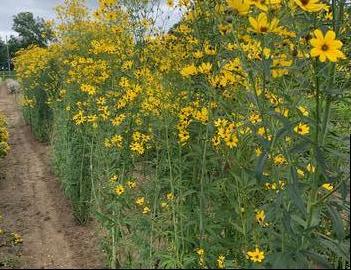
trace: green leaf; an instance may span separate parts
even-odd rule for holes
[[[329,213],[333,223],[333,228],[336,235],[339,241],[343,240],[345,236],[345,234],[343,224],[341,219],[340,214],[334,207],[328,206],[327,205],[327,209]]]
[[[296,171],[292,166],[291,168],[291,174],[293,179],[293,183],[288,185],[287,188],[288,194],[289,196],[296,206],[305,217],[306,213],[306,208],[303,200],[301,196],[301,194],[302,190],[299,190],[298,185],[298,181],[296,173]]]
[[[313,208],[312,217],[310,227],[315,227],[319,225],[320,223],[320,210],[322,210],[318,207],[319,208]]]
[[[235,230],[236,229],[239,233],[243,234],[243,232],[242,228],[235,223],[232,223],[232,224]]]
[[[287,253],[276,253],[272,259],[273,263],[272,264],[272,268],[275,269],[285,269],[291,266],[291,254]]]
[[[331,239],[327,239],[319,238],[318,241],[320,244],[334,253],[338,256],[341,257],[347,261],[350,262],[350,247],[349,243],[351,242],[348,242],[348,245],[337,243]]]
[[[267,161],[268,155],[267,153],[263,153],[259,158],[256,168],[255,174],[257,176],[255,177],[262,181],[262,175],[266,161]]]
[[[307,226],[307,222],[303,220],[303,219],[298,216],[293,214],[292,216],[291,214],[291,219],[293,220],[304,228],[308,227]]]
[[[309,251],[305,250],[301,252],[306,255],[308,257],[313,261],[319,265],[314,265],[313,268],[318,268],[322,267],[328,269],[333,269],[333,268],[325,258],[321,255],[311,251]]]

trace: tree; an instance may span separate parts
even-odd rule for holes
[[[31,45],[36,45],[42,47],[46,47],[50,41],[53,41],[53,32],[50,26],[46,23],[45,23],[44,19],[39,17],[35,18],[31,12],[21,12],[14,16],[12,29],[18,33],[18,37],[13,36],[11,35],[7,42],[8,49],[9,49],[11,68],[13,68],[13,64],[11,60],[15,57],[16,52]],[[0,70],[6,70],[8,67],[8,60],[6,44],[0,37]]]
[[[0,71],[1,71],[6,67],[7,63],[6,49],[6,45],[4,41],[0,38]]]
[[[42,47],[46,47],[53,38],[53,34],[52,30],[49,25],[45,22],[43,18],[38,17],[34,19],[33,13],[29,12],[21,12],[14,16],[12,29],[19,34],[19,38],[22,44],[22,47],[26,47],[30,45],[37,45]]]

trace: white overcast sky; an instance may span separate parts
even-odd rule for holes
[[[39,16],[45,19],[50,19],[55,18],[54,7],[63,2],[65,0],[0,0],[0,36],[4,41],[5,36],[16,35],[11,29],[12,25],[13,16],[20,12],[28,11],[33,13],[35,17]],[[166,8],[166,5],[162,5],[163,17],[162,21],[167,21],[166,29],[167,28],[174,23],[178,21],[181,16],[181,12],[178,10],[170,10]],[[97,0],[87,0],[88,6],[93,9],[97,7]],[[162,25],[164,24],[161,21],[157,24]]]

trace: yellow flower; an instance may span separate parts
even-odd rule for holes
[[[152,210],[148,207],[144,207],[143,212],[143,214],[147,214]]]
[[[194,57],[198,59],[202,58],[203,56],[203,52],[198,50],[199,51],[195,51],[193,54]]]
[[[261,136],[264,136],[266,132],[265,133],[265,128],[264,127],[260,127],[257,131],[257,134]]]
[[[261,155],[262,153],[262,152],[261,148],[257,147],[255,150],[255,153],[257,157]]]
[[[232,9],[236,10],[239,14],[239,15],[243,16],[248,14],[250,9],[250,0],[227,0],[227,5]]]
[[[272,67],[273,65],[272,74],[273,78],[282,77],[280,76],[287,75],[288,73],[288,69],[283,68],[286,67],[288,67],[292,65],[293,61],[292,60],[288,60],[286,55],[284,54],[283,54],[278,58],[274,58],[273,60]]]
[[[197,69],[194,64],[187,66],[183,68],[180,72],[183,77],[187,77],[192,76],[197,74]]]
[[[277,108],[275,108],[275,112],[279,113],[283,116],[286,117],[288,117],[289,109]]]
[[[321,10],[326,8],[327,6],[327,5],[319,3],[321,1],[319,0],[294,0],[297,5],[302,9],[305,11],[312,12],[317,12]]]
[[[248,251],[247,254],[250,258],[250,260],[254,262],[258,262],[260,263],[264,260],[265,256],[264,257],[264,252],[259,250],[260,249],[256,247],[256,249],[252,251]]]
[[[227,146],[231,149],[234,147],[236,147],[239,141],[236,135],[235,134],[231,134],[231,135],[224,138],[224,140]]]
[[[198,248],[197,247],[196,252],[199,256],[204,256],[205,251],[204,250],[203,248]]]
[[[321,30],[318,29],[314,31],[315,38],[311,39],[310,43],[313,47],[310,52],[312,58],[313,57],[319,57],[320,62],[325,62],[327,59],[332,62],[337,62],[340,57],[340,59],[344,59],[346,58],[342,51],[340,51],[340,50],[342,46],[343,45],[341,41],[335,39],[336,35],[334,31],[329,30],[324,37],[323,34]]]
[[[264,226],[265,222],[264,224],[265,217],[265,213],[264,210],[260,210],[256,212],[256,219],[258,223],[262,226]]]
[[[130,189],[132,189],[136,188],[136,182],[134,181],[128,181],[127,184]]]
[[[122,186],[124,185],[120,185],[116,186],[114,190],[117,195],[119,196],[123,194],[125,190],[126,189]]]
[[[303,170],[299,169],[297,169],[297,173],[300,177],[304,177],[304,175],[305,175]]]
[[[135,152],[141,155],[145,152],[145,150],[143,146],[143,144],[137,142],[133,142],[130,146],[130,149]]]
[[[167,0],[166,2],[169,7],[173,7],[174,3],[174,0]]]
[[[309,163],[306,168],[308,172],[313,173],[315,172],[315,166]]]
[[[203,74],[209,74],[212,68],[212,64],[208,62],[207,63],[203,63],[198,67],[198,71]]]
[[[95,95],[96,93],[96,88],[93,86],[85,84],[82,84],[80,88],[82,92],[88,93],[90,95]]]
[[[281,190],[282,188],[282,191],[285,187],[286,183],[284,180],[279,180],[279,185]]]
[[[197,120],[203,123],[206,123],[208,120],[208,109],[204,107],[200,110],[195,111],[193,117]]]
[[[175,197],[173,193],[171,192],[170,192],[166,194],[167,200],[172,201],[176,198]]]
[[[229,34],[232,30],[232,25],[230,24],[220,24],[218,27],[219,30],[222,35],[224,35]]]
[[[161,208],[168,208],[168,204],[165,202],[161,202],[160,204]]]
[[[287,163],[286,158],[281,154],[280,154],[274,157],[274,164],[278,165],[282,165]]]
[[[258,15],[257,19],[253,18],[254,17],[249,17],[249,21],[252,28],[249,28],[249,30],[259,33],[263,33],[264,34],[270,32],[274,32],[279,31],[279,29],[278,25],[279,21],[277,18],[273,18],[271,22],[268,22],[268,19],[266,14],[262,12]]]
[[[215,48],[209,44],[206,44],[204,48],[205,54],[210,55],[215,55],[216,53],[216,48]]]
[[[298,108],[300,112],[301,112],[303,116],[308,116],[309,114],[308,110],[306,110],[308,109],[302,106],[299,106]]]
[[[251,3],[255,5],[258,8],[266,12],[268,11],[268,5],[270,5],[272,7],[276,7],[280,5],[281,1],[282,0],[251,0]]]
[[[112,145],[113,145],[119,148],[122,147],[122,143],[123,137],[120,135],[114,135],[111,139],[110,141]]]
[[[221,255],[219,257],[218,255],[217,261],[217,265],[219,269],[224,269],[225,267],[225,256]]]
[[[299,123],[296,127],[295,125],[294,131],[299,134],[301,135],[305,135],[308,134],[310,129],[308,125],[307,124]]]
[[[332,184],[328,183],[325,183],[321,186],[328,191],[332,191],[334,188]]]
[[[271,50],[268,48],[264,48],[263,50],[263,54],[266,59],[268,59],[271,55]]]
[[[249,120],[252,124],[255,124],[261,122],[262,120],[259,114],[255,113],[254,113],[250,115]]]
[[[140,206],[144,205],[145,201],[145,198],[143,197],[137,197],[135,201],[136,204]]]
[[[113,183],[117,181],[118,177],[119,176],[113,175],[110,179],[111,182]]]
[[[18,244],[23,242],[23,240],[19,234],[15,233],[11,233],[12,239],[13,237],[12,242],[13,240],[14,244]]]
[[[126,115],[124,114],[120,114],[122,115],[117,116],[113,119],[111,121],[113,126],[118,126],[123,122],[126,117]]]
[[[333,12],[331,11],[332,12],[327,12],[326,16],[325,14],[325,19],[328,20],[333,20]]]

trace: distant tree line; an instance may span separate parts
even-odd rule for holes
[[[21,12],[14,16],[13,17],[13,21],[12,30],[18,33],[18,36],[11,35],[8,39],[7,42],[10,58],[11,60],[15,56],[16,52],[31,45],[36,45],[42,47],[46,47],[53,39],[53,33],[52,29],[49,24],[47,24],[43,18],[38,17],[34,17],[33,13],[29,12]],[[8,62],[7,47],[5,41],[0,36],[0,70],[8,70]],[[13,64],[10,60],[11,68],[13,70]]]

